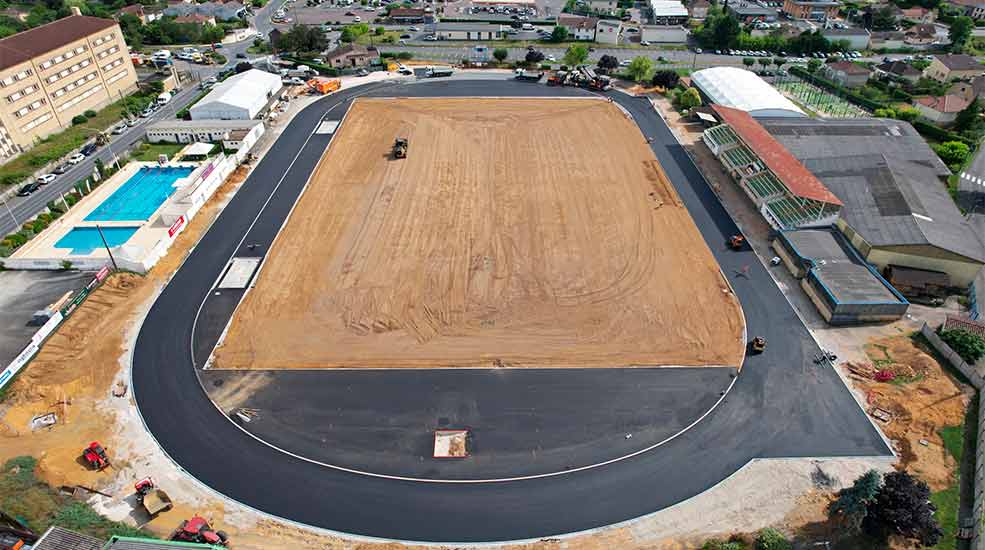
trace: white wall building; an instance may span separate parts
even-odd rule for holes
[[[174,143],[185,143],[204,142],[211,143],[222,142],[227,149],[239,150],[244,147],[248,149],[266,132],[263,123],[257,120],[194,120],[190,121],[176,120],[164,120],[148,126],[146,130],[147,141],[151,143],[165,142]]]
[[[231,77],[215,86],[212,91],[189,109],[193,120],[243,120],[255,118],[268,102],[281,88],[281,78],[277,75],[263,71],[252,69]]]
[[[715,67],[697,71],[692,74],[692,82],[704,95],[710,103],[717,104],[747,112],[754,117],[806,117],[805,113],[787,98],[757,75],[744,69],[733,67]]]
[[[620,34],[622,29],[622,25],[620,21],[612,20],[600,20],[596,26],[595,41],[599,43],[612,44],[618,44],[620,39]]]

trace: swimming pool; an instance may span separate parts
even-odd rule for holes
[[[75,227],[59,240],[53,247],[58,248],[67,248],[72,249],[71,254],[76,255],[87,255],[95,249],[105,247],[96,227]],[[121,245],[127,242],[140,227],[103,227],[102,232],[108,246],[113,247]]]
[[[85,217],[84,221],[146,221],[174,191],[174,182],[189,175],[194,169],[190,167],[142,167],[96,208]]]

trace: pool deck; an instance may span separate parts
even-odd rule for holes
[[[141,169],[145,167],[156,168],[160,166],[156,163],[131,161],[118,172],[105,181],[75,205],[64,215],[39,235],[20,248],[9,259],[30,261],[34,260],[39,268],[53,260],[59,262],[65,260],[75,263],[109,262],[108,254],[105,248],[97,247],[86,253],[77,254],[75,249],[55,247],[57,243],[75,227],[140,227],[122,247],[132,254],[153,250],[172,225],[164,222],[162,212],[173,198],[181,196],[181,188],[174,192],[169,199],[164,201],[146,221],[85,221],[87,217]],[[166,165],[172,167],[180,166],[194,169],[187,179],[190,184],[201,166],[196,162],[173,162]]]

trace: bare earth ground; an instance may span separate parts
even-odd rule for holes
[[[451,99],[359,100],[355,103],[265,263],[257,283],[238,310],[213,365],[219,368],[421,367],[598,367],[675,365],[739,365],[742,355],[740,308],[701,237],[635,124],[615,106],[601,100]],[[389,157],[394,137],[410,138],[409,157],[401,161]]]

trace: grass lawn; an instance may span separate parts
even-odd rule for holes
[[[134,160],[148,162],[157,162],[159,154],[165,154],[170,159],[188,144],[161,143],[155,144],[143,143],[131,158]]]
[[[356,43],[363,45],[399,44],[400,36],[404,32],[394,31],[386,31],[384,34],[380,35],[375,34],[375,30],[372,26],[368,32],[356,38]]]
[[[935,517],[944,532],[943,536],[935,548],[950,550],[956,548],[957,541],[956,536],[959,525],[959,517],[960,497],[962,488],[969,494],[974,493],[973,479],[964,479],[960,476],[962,460],[965,456],[965,447],[966,439],[973,444],[968,450],[971,454],[970,459],[974,460],[975,449],[974,445],[978,428],[977,424],[978,396],[971,400],[962,425],[943,428],[939,432],[946,450],[955,460],[957,464],[954,474],[955,482],[946,489],[932,494],[931,501],[936,507]],[[975,470],[971,465],[970,470]],[[970,439],[965,438],[970,435]]]

